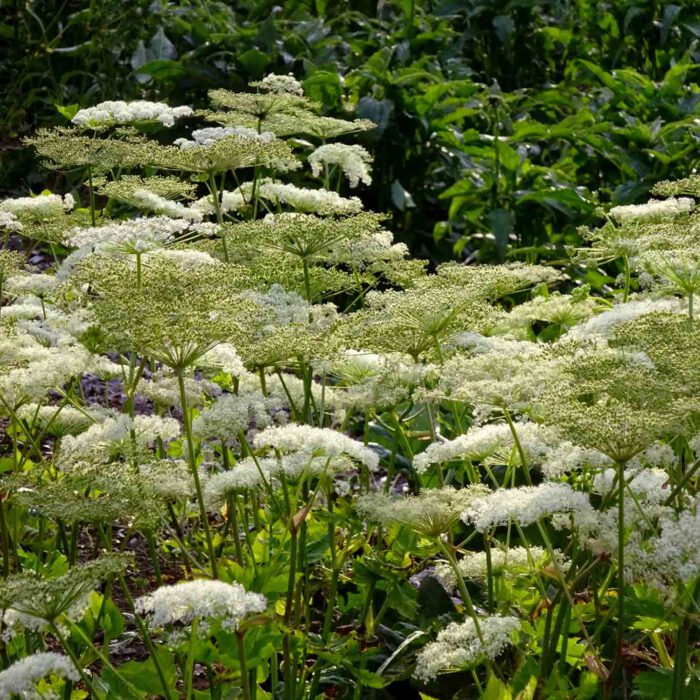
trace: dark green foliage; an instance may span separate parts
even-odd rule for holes
[[[77,108],[109,99],[163,99],[172,104],[206,105],[206,90],[221,87],[237,91],[269,72],[293,72],[330,115],[341,115],[346,100],[355,105],[358,117],[373,119],[380,126],[365,138],[376,159],[372,191],[364,196],[368,208],[393,211],[395,228],[416,254],[440,260],[459,254],[492,261],[514,255],[521,258],[562,257],[561,244],[577,242],[576,226],[590,223],[597,199],[619,203],[643,201],[653,181],[683,176],[697,164],[700,12],[695,1],[612,0],[608,2],[561,0],[394,0],[390,2],[269,1],[176,3],[163,0],[3,2],[0,20],[0,69],[3,75],[0,190],[41,189],[46,176],[17,151],[18,138],[38,127],[62,121]]]

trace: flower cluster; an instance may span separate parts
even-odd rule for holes
[[[255,613],[262,613],[266,609],[267,601],[263,595],[247,592],[239,583],[228,584],[220,581],[198,580],[158,588],[152,594],[139,598],[136,602],[137,611],[146,615],[152,628],[162,628],[172,624],[192,626],[196,623],[198,635],[206,639],[212,632],[212,625],[217,622],[222,630],[235,631],[245,618]]]
[[[172,108],[163,103],[138,100],[133,102],[115,101],[108,101],[100,103],[92,107],[80,109],[72,118],[72,123],[83,128],[117,124],[128,124],[136,122],[157,121],[167,127],[172,127],[176,120],[193,114],[193,109],[183,106]]]
[[[452,623],[438,633],[436,641],[428,644],[418,654],[414,675],[425,682],[435,678],[440,672],[464,669],[480,661],[496,658],[504,649],[513,644],[513,639],[521,624],[516,617],[494,615],[481,619],[479,632],[471,619],[461,623]]]
[[[361,182],[366,185],[370,185],[372,181],[368,166],[373,162],[370,153],[362,147],[357,145],[335,144],[326,144],[317,148],[308,158],[313,174],[319,178],[325,166],[338,166],[348,180],[350,187],[355,188]]]

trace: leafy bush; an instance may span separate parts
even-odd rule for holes
[[[700,176],[659,183],[647,204],[613,207],[582,232],[571,263],[592,271],[615,262],[624,271],[599,295],[567,276],[564,265],[444,263],[431,272],[383,227],[383,217],[365,211],[353,192],[371,181],[371,155],[350,139],[378,128],[370,120],[329,118],[292,77],[270,75],[243,92],[212,90],[207,111],[149,102],[102,103],[71,114],[72,126],[38,131],[28,141],[53,171],[71,175],[72,191],[0,201],[5,246],[0,252],[0,406],[4,429],[0,462],[1,642],[0,687],[2,696],[248,698],[471,698],[692,697],[698,693],[696,603],[700,563],[698,506],[700,346],[695,300],[700,287]]]

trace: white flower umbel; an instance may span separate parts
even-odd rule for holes
[[[455,460],[483,461],[495,455],[503,455],[511,451],[515,445],[512,433],[508,425],[504,423],[494,423],[474,428],[452,440],[432,443],[426,450],[415,457],[413,463],[417,472],[422,473],[432,464],[437,464]],[[547,450],[547,443],[551,441],[552,431],[535,423],[525,422],[515,422],[517,434],[525,453],[531,457],[543,455]]]
[[[625,469],[625,477],[626,489],[631,492],[641,501],[646,504],[661,505],[668,497],[670,492],[668,488],[669,484],[669,476],[664,470],[657,468],[645,468],[641,466],[636,467],[632,466]],[[617,486],[617,473],[615,469],[609,468],[595,476],[593,486],[593,492],[604,495],[611,493]]]
[[[42,299],[51,295],[56,289],[58,282],[57,278],[53,275],[39,274],[32,274],[30,275],[24,275],[14,276],[8,279],[6,283],[7,292],[13,295],[20,296],[27,294],[31,294]]]
[[[167,442],[179,437],[181,429],[180,422],[173,418],[164,418],[157,416],[138,415],[131,419],[126,413],[115,417],[110,417],[89,427],[85,432],[77,436],[68,436],[63,440],[61,453],[62,461],[62,468],[69,468],[71,464],[83,459],[106,461],[110,455],[117,454],[131,449],[133,439],[135,447],[143,449],[158,439]]]
[[[0,395],[5,403],[13,407],[29,402],[39,402],[49,390],[61,387],[71,378],[87,370],[90,360],[90,354],[82,347],[54,347],[46,348],[36,343],[30,348],[26,348],[24,353],[20,347],[16,347],[15,364],[22,364],[0,375]],[[19,344],[18,337],[13,337],[10,342]],[[0,358],[3,354],[2,341],[0,338]]]
[[[6,230],[18,232],[23,230],[22,223],[17,219],[16,215],[10,212],[0,210],[0,229],[6,229]]]
[[[372,450],[361,443],[348,437],[342,433],[329,429],[296,424],[290,424],[286,426],[268,428],[255,436],[254,443],[256,447],[271,447],[283,453],[291,453],[298,452],[316,456],[332,458],[346,455],[363,464],[372,470],[377,468],[379,461],[379,456]]]
[[[483,661],[495,659],[506,647],[513,644],[516,633],[520,628],[520,622],[516,617],[493,615],[479,620],[482,640],[478,636],[473,619],[469,619],[462,623],[452,623],[438,633],[436,641],[426,645],[418,654],[414,676],[420,680],[427,681],[434,679],[442,672],[461,670]]]
[[[36,686],[39,681],[50,675],[54,675],[69,680],[75,681],[79,680],[79,673],[69,658],[60,654],[52,652],[39,652],[17,661],[0,673],[0,698],[12,698],[17,697],[23,700],[44,700],[59,696],[38,691]]]
[[[299,212],[312,213],[323,215],[347,215],[359,213],[363,208],[360,199],[356,197],[344,198],[335,192],[324,189],[310,189],[300,188],[290,184],[275,182],[270,179],[264,179],[259,183],[257,194],[260,198],[267,200],[276,205],[287,205]],[[250,194],[246,193],[247,198]]]
[[[251,203],[249,193],[252,188],[252,183],[243,183],[239,189],[232,191],[225,190],[220,193],[220,212],[225,213],[233,211],[239,211],[245,208]],[[214,215],[216,210],[211,194],[202,197],[194,202],[189,209],[198,211],[204,215]]]
[[[507,549],[500,549],[492,548],[491,553],[491,574],[495,577],[513,577],[523,573],[528,573],[537,568],[546,565],[549,560],[548,553],[544,548],[533,546],[528,548],[522,547],[514,547]],[[467,580],[480,581],[487,581],[489,573],[488,560],[485,551],[469,553],[458,561],[458,568],[462,577]],[[436,565],[435,576],[447,590],[455,590],[457,583],[453,567],[448,562],[441,562]],[[566,563],[563,555],[557,553],[557,560],[561,568],[566,568]]]
[[[174,145],[178,146],[182,149],[187,149],[202,146],[210,146],[227,137],[232,135],[249,140],[259,141],[263,143],[268,143],[275,139],[274,133],[268,131],[259,133],[254,129],[247,127],[240,126],[236,127],[207,127],[193,131],[191,140],[180,138],[174,141]]]
[[[63,197],[55,194],[50,194],[33,197],[23,197],[12,199],[6,199],[0,203],[0,212],[7,212],[19,217],[26,217],[32,219],[43,219],[59,215],[72,210],[75,204],[74,198],[69,193]]]
[[[256,459],[249,457],[237,462],[230,470],[217,473],[207,478],[203,485],[204,500],[210,508],[217,508],[226,503],[229,497],[243,491],[255,488],[262,483],[263,476],[268,479],[271,471],[279,469],[279,464],[277,460],[270,458]]]
[[[571,339],[581,341],[593,338],[597,336],[606,339],[611,337],[618,325],[632,321],[642,316],[657,312],[685,313],[679,299],[638,299],[618,304],[570,330],[563,338],[563,340]]]
[[[265,91],[278,94],[290,94],[300,96],[304,94],[302,84],[294,78],[292,74],[283,75],[271,73],[261,80],[250,84],[253,86]]]
[[[676,198],[672,197],[665,200],[649,200],[646,204],[617,206],[609,210],[609,216],[619,223],[652,223],[668,221],[683,213],[688,213],[693,210],[695,204],[693,199],[685,197]]]
[[[130,200],[132,204],[141,209],[161,215],[193,221],[200,221],[204,218],[202,212],[195,208],[190,208],[178,202],[166,198],[144,188],[134,191]]]
[[[198,361],[198,365],[203,368],[215,368],[220,370],[225,373],[235,376],[239,376],[245,372],[245,368],[243,363],[234,346],[229,343],[219,343],[201,356]]]
[[[208,636],[213,624],[218,623],[223,630],[235,631],[247,616],[265,611],[267,603],[265,596],[255,593],[247,592],[244,587],[236,583],[229,584],[214,580],[197,580],[158,588],[152,594],[136,599],[136,610],[149,616],[149,624],[152,629],[161,628],[174,624],[189,626],[196,620],[198,634],[203,637]]]
[[[195,435],[208,439],[215,439],[224,442],[236,437],[242,431],[246,431],[252,428],[260,430],[268,427],[276,423],[284,422],[287,416],[283,412],[284,403],[276,396],[264,396],[260,390],[252,390],[221,396],[209,407],[203,410],[195,419],[193,423],[193,431]]]
[[[492,492],[488,496],[477,500],[462,513],[462,518],[467,524],[471,524],[482,533],[495,526],[508,524],[512,520],[517,521],[522,527],[536,522],[541,518],[555,513],[590,512],[592,507],[586,494],[575,491],[567,484],[557,483],[544,483],[534,487],[528,486],[516,488],[502,489]]]
[[[695,512],[688,510],[677,513],[670,513],[659,522],[661,533],[651,541],[651,549],[648,559],[649,566],[659,572],[659,578],[664,577],[670,581],[690,584],[696,580],[700,574],[700,510],[695,503]]]
[[[488,492],[487,488],[481,484],[458,489],[448,486],[437,489],[426,489],[416,496],[402,496],[396,497],[383,493],[371,493],[361,496],[357,503],[357,511],[368,519],[383,525],[397,523],[427,536],[437,537],[449,531],[450,527],[459,519],[461,513],[477,500],[483,498]]]
[[[80,127],[85,127],[132,123],[148,121],[157,121],[167,127],[173,126],[176,120],[193,114],[193,110],[188,106],[171,107],[163,103],[138,100],[133,102],[117,101],[106,101],[91,107],[79,110],[72,119],[72,123]]]
[[[356,144],[351,145],[335,143],[322,145],[309,155],[308,160],[313,173],[317,177],[321,176],[325,166],[338,165],[348,181],[351,188],[357,187],[361,180],[362,184],[370,185],[372,180],[368,166],[372,163],[372,156],[367,150]]]
[[[69,246],[76,248],[90,247],[94,251],[112,251],[128,253],[144,253],[161,248],[166,245],[179,235],[185,232],[190,225],[189,221],[161,216],[129,220],[94,227],[74,228],[65,234],[64,239]]]

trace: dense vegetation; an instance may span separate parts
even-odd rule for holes
[[[7,198],[0,205],[5,244],[0,253],[0,414],[4,431],[0,508],[1,606],[0,696],[82,698],[523,698],[689,698],[698,696],[697,584],[700,573],[700,512],[698,508],[700,344],[694,301],[700,288],[700,176],[657,183],[647,204],[612,207],[595,227],[584,228],[570,264],[586,269],[618,264],[623,272],[597,296],[557,265],[443,263],[430,273],[352,193],[372,183],[372,154],[351,140],[376,128],[371,120],[329,118],[290,75],[270,75],[241,92],[213,89],[206,111],[145,101],[106,102],[71,113],[71,126],[38,130],[28,141],[47,167],[74,184],[73,193]]]
[[[0,698],[290,700],[309,698],[463,700],[700,699],[700,509],[700,335],[696,313],[700,286],[699,63],[700,12],[696,2],[470,1],[174,3],[49,0],[2,3],[0,68],[4,76],[0,219]]]
[[[211,2],[177,3],[146,0],[74,2],[47,0],[39,3],[5,3],[6,21],[0,25],[5,52],[0,65],[7,82],[2,104],[4,127],[1,188],[18,195],[23,187],[41,191],[47,178],[29,155],[18,150],[18,138],[60,118],[57,109],[70,117],[72,104],[83,108],[104,100],[146,98],[203,108],[210,88],[242,89],[268,72],[293,73],[303,81],[308,96],[323,102],[326,114],[342,117],[346,105],[380,125],[361,141],[375,154],[374,181],[366,200],[371,209],[393,212],[393,231],[417,253],[441,261],[459,255],[485,260],[561,258],[561,245],[577,242],[576,226],[593,223],[596,204],[641,202],[655,181],[683,176],[697,165],[700,12],[694,0],[667,3],[648,0],[614,0],[606,2],[506,0],[366,2]]]

